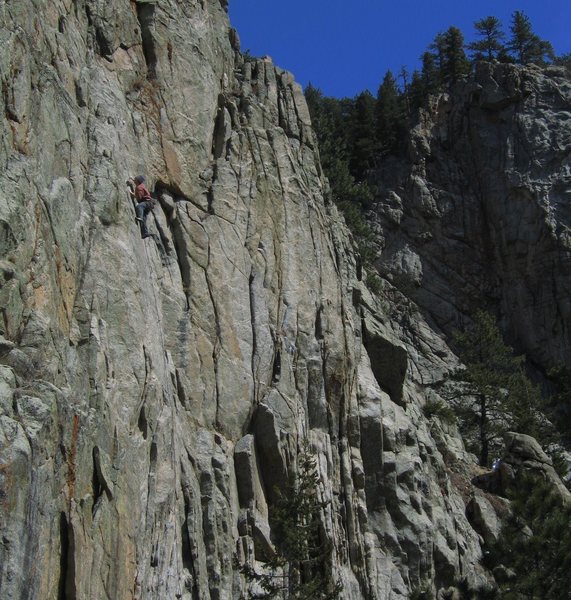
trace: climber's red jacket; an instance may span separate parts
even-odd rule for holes
[[[152,199],[151,195],[143,183],[141,183],[135,186],[135,197],[138,202],[148,201]]]

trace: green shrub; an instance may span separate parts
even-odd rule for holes
[[[568,600],[571,587],[571,505],[565,503],[558,494],[554,492],[553,483],[524,475],[516,480],[512,495],[512,515],[503,527],[501,536],[497,543],[491,546],[487,560],[490,565],[503,565],[515,575],[507,581],[501,583],[501,598],[505,600],[517,600],[524,598],[531,600]]]
[[[428,399],[423,408],[424,415],[428,418],[437,417],[445,423],[452,425],[456,423],[456,416],[452,408],[446,405],[442,400],[436,399]]]
[[[366,284],[370,292],[376,295],[378,295],[382,292],[383,288],[383,284],[381,278],[377,275],[373,273],[368,273],[366,279]]]

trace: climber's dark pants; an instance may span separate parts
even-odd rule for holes
[[[149,237],[149,232],[146,223],[147,214],[153,209],[153,201],[144,201],[138,203],[135,208],[137,217],[141,220],[140,224],[141,234],[142,238]]]

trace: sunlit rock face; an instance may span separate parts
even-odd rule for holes
[[[571,167],[569,156],[571,145],[571,77],[565,68],[479,63],[468,81],[457,84],[450,93],[434,98],[410,137],[408,161],[384,166],[380,175],[382,199],[374,218],[382,228],[384,249],[377,264],[383,273],[414,298],[431,320],[448,333],[463,324],[478,307],[488,308],[497,314],[510,342],[543,369],[571,361]]]
[[[445,590],[465,578],[471,586],[485,582],[479,537],[464,515],[476,467],[454,431],[424,418],[420,406],[456,362],[441,336],[409,304],[374,299],[365,288],[349,235],[333,207],[324,201],[326,187],[304,97],[292,76],[266,61],[245,61],[222,1],[39,0],[3,3],[0,9],[1,138],[0,147],[0,504],[0,597],[35,599],[247,599],[252,589],[238,567],[247,563],[261,570],[278,543],[267,518],[305,448],[317,459],[325,571],[342,584],[341,598],[385,600],[408,597],[412,589]],[[429,223],[441,223],[442,200],[435,196],[427,159],[438,128],[418,132],[419,169],[410,180],[412,204],[401,202],[401,228],[419,215]],[[125,180],[142,173],[158,204],[147,220],[153,237],[142,240]],[[423,294],[435,294],[416,238],[406,229],[401,256],[393,262],[411,271]],[[524,259],[511,237],[504,238],[514,260],[502,272],[514,277]],[[525,181],[514,213],[534,222],[537,201],[524,211]],[[462,280],[478,287],[486,277],[477,269]],[[564,212],[564,186],[549,204]],[[389,232],[383,261],[389,264],[395,238]],[[566,322],[562,280],[558,324]],[[563,332],[548,352],[565,352]],[[484,218],[465,211],[479,233]],[[551,236],[565,236],[556,226],[544,241],[560,248]],[[487,223],[500,228],[500,217],[489,216]],[[513,297],[525,299],[531,283]]]

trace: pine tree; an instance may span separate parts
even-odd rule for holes
[[[402,142],[404,135],[405,123],[405,119],[396,80],[391,71],[388,70],[378,91],[376,107],[376,130],[381,154],[396,154],[402,146]]]
[[[456,27],[453,26],[448,29],[444,35],[444,61],[442,67],[442,77],[443,81],[449,84],[454,84],[461,78],[469,73],[470,69],[470,64],[466,56],[464,49],[464,40],[462,32]]]
[[[440,66],[441,60],[437,55],[427,50],[421,57],[422,63],[422,80],[425,98],[430,94],[437,93],[440,89],[442,80],[441,79],[441,70]]]
[[[552,424],[543,414],[546,404],[542,397],[540,387],[532,382],[521,366],[511,377],[508,383],[505,407],[510,416],[510,430],[530,435],[545,445],[558,441],[555,429]]]
[[[402,81],[402,88],[401,100],[403,105],[404,115],[407,120],[410,119],[411,113],[410,99],[409,90],[409,73],[406,66],[402,65],[399,73],[399,77]]]
[[[539,429],[537,412],[540,396],[538,388],[529,381],[522,369],[523,357],[514,356],[512,348],[506,345],[492,316],[479,310],[475,315],[473,327],[466,331],[455,336],[455,341],[459,357],[464,366],[456,370],[451,379],[457,383],[451,394],[451,399],[458,413],[461,430],[478,451],[480,465],[489,466],[491,452],[500,448],[503,434],[512,428],[532,435]]]
[[[363,215],[363,210],[369,207],[373,202],[375,190],[367,182],[357,182],[349,167],[351,156],[352,141],[351,128],[354,119],[355,105],[354,100],[325,97],[319,89],[308,85],[305,91],[306,98],[319,145],[321,163],[325,174],[329,181],[332,199],[343,213],[347,224],[355,237],[363,261],[366,265],[374,259],[372,245],[373,234]],[[370,126],[373,130],[367,135],[374,135],[374,121]],[[371,148],[371,152],[377,151]]]
[[[311,116],[312,125],[317,137],[320,153],[321,164],[331,186],[334,201],[339,204],[345,201],[358,202],[358,198],[354,191],[355,181],[349,170],[350,146],[349,128],[347,123],[350,118],[349,112],[352,112],[352,104],[348,107],[346,101],[325,97],[319,89],[309,84],[305,90],[305,96]]]
[[[369,91],[364,91],[357,96],[354,103],[353,117],[351,124],[351,153],[349,165],[352,173],[358,181],[365,179],[366,173],[374,165],[377,154],[377,149],[375,116],[376,100]]]
[[[482,59],[490,61],[498,58],[505,49],[503,42],[505,38],[505,34],[501,31],[501,23],[495,16],[489,16],[474,23],[477,35],[483,38],[478,41],[468,44],[467,48],[471,51],[474,59],[478,60]]]
[[[277,541],[276,553],[267,564],[266,570],[262,575],[247,567],[243,567],[242,571],[248,580],[256,582],[263,591],[256,593],[253,597],[266,600],[285,597],[289,600],[337,600],[341,591],[341,584],[335,581],[329,565],[330,544],[323,538],[320,517],[324,503],[319,500],[318,494],[319,476],[314,458],[305,450],[298,455],[297,471],[282,491],[277,490],[279,499],[270,510],[270,523]]]
[[[427,87],[426,93],[433,93],[440,90],[443,84],[450,86],[469,73],[470,69],[470,63],[466,56],[464,49],[464,40],[462,32],[456,27],[452,26],[446,32],[437,34],[428,51],[422,55],[423,69],[423,78]]]
[[[533,31],[530,19],[521,11],[515,11],[512,16],[512,23],[510,27],[511,37],[508,45],[508,49],[512,54],[517,62],[521,64],[527,64],[532,62],[541,64],[545,62],[545,59],[553,60],[554,54],[552,45],[548,42],[540,39]]]
[[[399,77],[402,81],[402,88],[401,88],[403,93],[406,94],[408,90],[409,78],[409,74],[408,70],[405,65],[402,65],[399,72]]]
[[[321,162],[332,186],[337,189],[344,186],[335,184],[335,178],[339,170],[339,165],[349,161],[349,137],[347,123],[347,117],[344,113],[344,107],[341,100],[325,97],[321,91],[310,84],[305,88],[305,96],[311,116],[312,124],[318,140]]]
[[[417,110],[424,105],[427,95],[426,89],[421,72],[417,70],[414,70],[412,76],[411,82],[409,86],[408,93],[410,103],[411,111]]]
[[[512,492],[511,516],[503,527],[499,541],[490,548],[487,561],[492,564],[502,564],[513,572],[513,576],[501,586],[501,598],[507,600],[519,600],[523,598],[531,600],[568,600],[571,587],[571,506],[563,502],[547,481],[541,481],[523,474],[515,483],[515,488]]]
[[[439,73],[443,73],[445,66],[446,58],[445,60],[446,48],[446,34],[441,32],[435,36],[433,43],[429,47],[430,54],[432,55],[435,66]]]

